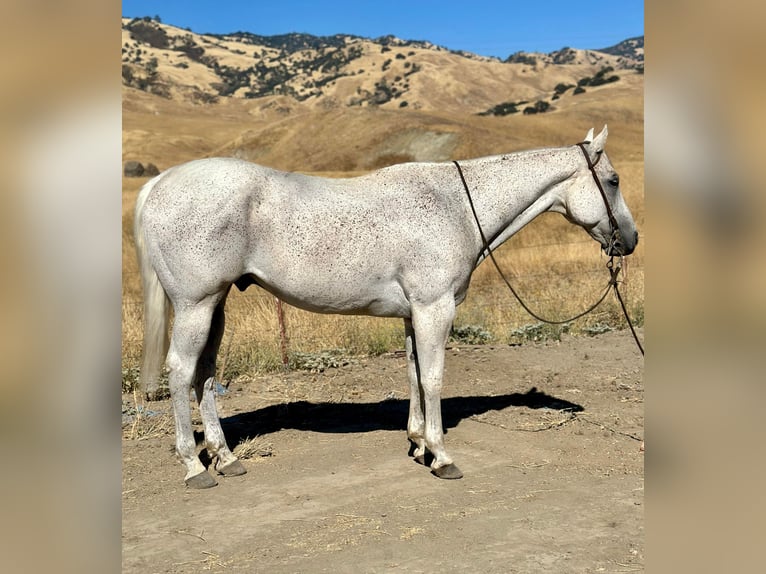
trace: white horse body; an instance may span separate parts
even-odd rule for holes
[[[282,172],[227,157],[194,161],[168,170],[143,187],[136,208],[136,237],[144,282],[146,327],[142,383],[149,394],[156,391],[167,328],[167,299],[174,305],[175,321],[168,359],[178,450],[187,467],[187,484],[200,488],[216,484],[195,454],[187,391],[193,384],[199,400],[208,449],[217,460],[216,470],[223,474],[241,474],[245,470],[228,450],[218,419],[212,389],[216,355],[223,329],[223,305],[232,283],[243,289],[253,282],[295,306],[322,313],[364,314],[404,318],[411,390],[408,436],[416,446],[414,456],[422,461],[427,449],[435,456],[432,468],[439,477],[456,478],[462,475],[444,449],[439,402],[445,344],[457,305],[464,299],[472,272],[485,255],[482,240],[456,167],[450,163],[415,163],[396,165],[357,178],[329,179]],[[555,210],[583,227],[607,249],[611,232],[605,207],[580,147],[573,146],[516,153],[460,162],[482,227],[494,249],[540,213]],[[624,254],[632,251],[637,240],[633,221],[615,184],[610,202],[619,224]],[[602,153],[607,128],[588,145],[592,162]],[[613,183],[614,173],[606,157],[599,162],[600,178]]]

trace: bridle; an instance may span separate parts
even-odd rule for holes
[[[583,152],[589,169],[600,192],[605,205],[611,231],[610,239],[607,248],[607,253],[611,255],[606,265],[610,275],[610,279],[602,294],[597,301],[582,312],[565,320],[550,320],[542,317],[533,311],[521,298],[501,269],[491,249],[480,223],[469,188],[461,167],[457,160],[452,160],[458,172],[469,202],[470,207],[482,241],[483,247],[482,253],[486,252],[496,269],[499,275],[521,306],[534,318],[543,322],[556,325],[565,324],[580,318],[597,308],[604,300],[612,287],[613,288],[640,352],[644,356],[644,349],[637,335],[618,287],[618,277],[622,267],[622,255],[618,256],[618,261],[615,266],[614,247],[620,243],[620,234],[618,225],[601,182],[596,173],[595,168],[604,152],[598,152],[596,161],[592,162],[585,146],[588,142],[581,142],[577,144]]]
[[[612,210],[605,191],[599,177],[596,173],[595,168],[603,155],[603,151],[598,151],[596,161],[592,162],[589,154],[585,146],[588,142],[580,142],[577,145],[582,151],[592,176],[604,202],[611,230],[609,242],[607,248],[607,253],[611,255],[614,253],[614,249],[620,242],[621,237],[618,224]]]

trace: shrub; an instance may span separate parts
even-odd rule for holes
[[[477,115],[484,116],[492,115],[497,116],[503,116],[515,113],[519,111],[517,107],[521,103],[510,102],[506,102],[497,105],[490,109],[480,113]]]
[[[174,48],[177,51],[183,52],[191,59],[195,61],[201,62],[201,59],[205,52],[204,48],[196,44],[190,37],[184,38],[184,43]]]
[[[605,324],[600,323],[596,323],[596,324],[582,328],[583,333],[589,336],[594,336],[615,330],[612,326]]]
[[[532,56],[520,51],[510,55],[505,62],[508,63],[515,63],[527,65],[534,67],[537,63],[536,57]]]
[[[570,324],[566,323],[559,325],[555,325],[539,322],[532,324],[528,324],[513,330],[509,334],[512,341],[519,343],[527,342],[531,341],[536,342],[550,340],[560,341],[562,334],[570,332]]]
[[[610,66],[601,69],[595,76],[582,78],[578,82],[578,87],[587,86],[591,86],[593,87],[610,83],[615,82],[619,80],[619,76],[615,75],[606,76],[615,69]]]
[[[122,67],[122,76],[123,80],[127,85],[131,85],[134,79],[134,74],[129,65],[123,64]]]
[[[382,80],[375,84],[375,91],[370,98],[370,103],[377,105],[382,105],[397,96],[395,88],[388,85],[388,84],[384,77]]]
[[[492,335],[480,326],[476,325],[465,325],[457,328],[453,327],[450,336],[450,340],[461,343],[473,345],[486,344],[492,340]]]
[[[130,32],[131,37],[135,40],[155,48],[164,49],[169,48],[169,40],[165,31],[152,22],[150,18],[146,17],[144,19],[138,20],[135,19],[125,26]]]
[[[411,67],[405,74],[405,76],[408,76],[417,72],[421,70],[421,65],[420,67],[417,63],[413,63]],[[407,67],[409,66],[404,66]]]
[[[550,103],[546,101],[539,100],[532,106],[526,107],[523,112],[526,115],[541,113],[548,111],[550,107]]]
[[[303,353],[299,352],[293,353],[290,358],[290,368],[298,370],[305,370],[320,373],[329,368],[339,368],[348,365],[357,363],[357,361],[347,356],[347,352],[343,349],[332,349],[315,353]]]
[[[553,63],[560,65],[574,63],[577,57],[577,53],[573,48],[565,47],[560,50],[551,54],[553,58]]]

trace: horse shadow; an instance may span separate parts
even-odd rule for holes
[[[357,433],[362,432],[406,430],[409,407],[409,399],[386,399],[378,402],[364,403],[339,403],[298,401],[277,404],[220,419],[230,447],[236,446],[242,440],[270,434],[285,429],[290,429],[328,433]],[[442,420],[445,433],[456,426],[464,419],[491,411],[515,407],[576,412],[584,411],[584,406],[546,394],[533,387],[528,392],[491,396],[448,397],[442,400]]]

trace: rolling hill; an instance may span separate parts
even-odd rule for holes
[[[265,37],[245,32],[217,35],[195,33],[147,18],[122,20],[122,61],[125,159],[152,161],[162,168],[203,155],[233,155],[285,169],[326,172],[363,171],[405,160],[437,160],[480,155],[526,147],[576,142],[589,127],[607,123],[632,139],[631,150],[642,140],[643,104],[643,37],[601,51],[565,48],[549,54],[515,53],[504,60],[451,51],[426,41],[409,41],[390,36],[372,39],[348,35],[322,37],[298,34]]]

